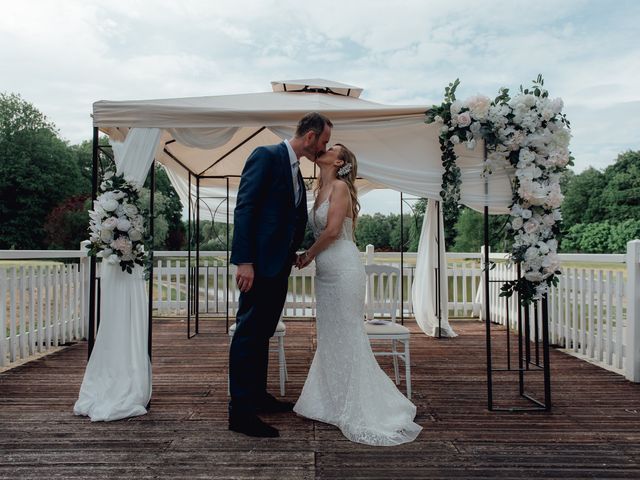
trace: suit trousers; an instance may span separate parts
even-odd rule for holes
[[[236,318],[236,328],[231,344],[229,362],[229,380],[231,397],[230,412],[237,413],[254,412],[257,406],[265,397],[266,391],[269,349],[269,342],[275,331],[285,302],[288,288],[288,280],[291,268],[290,264],[284,271],[274,277],[255,276],[252,288],[247,292],[242,292],[239,297],[239,306]]]

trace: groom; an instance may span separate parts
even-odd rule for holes
[[[331,135],[332,122],[322,114],[313,112],[305,115],[298,123],[294,138],[275,145],[256,148],[249,157],[243,170],[234,213],[234,227],[231,262],[237,266],[236,280],[240,293],[235,332],[230,346],[229,375],[231,399],[229,405],[229,429],[252,436],[263,437],[278,437],[280,432],[258,418],[257,414],[292,411],[293,404],[277,400],[266,392],[269,340],[275,332],[286,298],[288,279],[296,251],[303,240],[307,217],[306,191],[299,167],[299,159],[303,156],[313,161],[324,152]]]

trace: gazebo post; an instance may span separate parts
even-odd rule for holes
[[[437,257],[436,280],[435,284],[436,286],[436,306],[438,322],[438,339],[442,338],[442,306],[441,291],[442,293],[441,284],[441,267],[442,269],[440,250],[441,241],[440,230],[440,214],[441,202],[437,200],[436,204],[437,226]]]
[[[88,345],[88,354],[87,358],[89,359],[91,355],[95,341],[96,294],[96,272],[97,268],[96,257],[92,255],[90,259],[89,300]],[[98,127],[93,127],[92,160],[92,204],[97,199],[98,181],[98,153],[99,131]]]
[[[491,334],[490,305],[490,299],[489,288],[490,284],[489,273],[490,266],[489,259],[489,220],[488,191],[488,181],[486,177],[484,186],[485,194],[484,219],[484,287],[484,298],[486,343],[487,371],[487,394],[488,410],[493,411],[493,406],[492,369]],[[487,149],[486,142],[483,142],[483,156],[485,163],[487,159]]]
[[[149,233],[151,240],[149,255],[148,259],[149,265],[148,294],[148,336],[147,343],[149,362],[152,362],[152,342],[153,308],[153,273],[154,249],[153,245],[154,239],[154,199],[156,186],[155,167],[155,158],[151,165],[150,181],[149,190]],[[148,410],[151,408],[151,400],[150,398],[145,408]]]
[[[187,276],[186,274],[187,282],[187,338],[191,339],[191,290],[192,286],[191,277],[191,253],[192,231],[191,227],[192,213],[192,203],[191,183],[192,175],[191,171],[188,171],[188,199],[187,203],[188,211],[188,218],[187,253],[188,251],[187,260]]]
[[[400,195],[400,284],[400,302],[401,324],[404,325],[404,271],[403,273],[404,265],[404,239],[403,204],[404,202],[403,197],[403,193],[401,190]]]
[[[227,175],[226,180],[226,207],[227,205],[226,214],[226,268],[225,272],[226,280],[224,283],[226,286],[225,298],[226,322],[226,326],[225,333],[228,334],[229,332],[229,286],[228,275],[230,258],[229,239],[230,210],[229,205],[229,193],[230,189],[229,182],[229,178]],[[217,271],[216,273],[216,280],[217,278]],[[216,299],[217,297],[217,290],[216,292]]]
[[[153,245],[154,239],[154,208],[155,204],[154,199],[156,187],[156,180],[155,169],[156,163],[154,159],[151,165],[149,205],[149,234],[151,238],[151,243],[148,260],[149,264],[148,295],[148,352],[149,360],[152,361],[152,332],[153,310],[153,275],[154,249]]]
[[[194,287],[195,309],[195,335],[199,334],[199,270],[200,248],[199,233],[200,235],[200,217],[199,213],[200,209],[200,177],[199,174],[196,178],[196,233],[195,237],[196,251]],[[212,222],[216,221],[212,218]]]

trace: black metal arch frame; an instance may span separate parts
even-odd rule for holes
[[[493,411],[512,411],[551,410],[549,353],[548,314],[546,297],[541,300],[541,308],[535,310],[535,361],[532,361],[530,346],[530,309],[522,307],[518,298],[518,368],[511,368],[509,322],[507,316],[507,368],[493,368],[492,350],[490,298],[489,286],[491,282],[504,282],[504,280],[490,280],[489,235],[489,206],[484,206],[484,302],[486,331],[487,387],[488,410]],[[203,199],[200,195],[200,179],[223,179],[226,184],[227,227],[226,232],[226,265],[229,266],[229,178],[238,178],[238,175],[208,176],[203,174],[267,127],[262,127],[237,146],[219,158],[199,174],[192,171],[166,148],[176,140],[165,142],[164,153],[188,172],[188,244],[187,327],[187,337],[191,338],[199,333],[199,316],[200,204]],[[493,399],[493,373],[497,371],[518,372],[519,395],[535,405],[531,407],[495,407]],[[89,308],[88,359],[95,343],[96,323],[96,274],[97,268],[96,259],[93,255],[90,260]],[[99,128],[93,127],[92,167],[92,200],[97,199],[99,154],[102,153],[114,160],[107,150],[99,145]],[[543,371],[544,401],[538,400],[526,392],[525,373],[534,370]],[[437,205],[438,226],[437,231],[438,252],[436,273],[436,304],[439,329],[437,338],[441,338],[442,305],[440,300],[441,282],[439,273],[442,266],[440,255],[440,201]],[[153,278],[153,247],[149,253],[150,269],[148,295],[148,356],[152,360]],[[403,195],[400,191],[401,267],[401,322],[404,323],[404,277],[403,273],[404,263]],[[150,168],[150,223],[149,230],[152,237],[154,230],[155,159]],[[542,325],[543,364],[540,363],[538,325],[539,313]],[[229,290],[227,269],[226,296],[226,332],[229,327]],[[192,267],[192,248],[195,244],[195,266]],[[191,334],[191,319],[195,322],[194,335]],[[195,179],[195,200],[192,191],[192,179]],[[307,181],[316,177],[317,172],[314,164],[314,177],[307,177]],[[485,193],[488,197],[488,182],[485,182]],[[192,235],[192,221],[195,221],[195,230]],[[484,145],[484,156],[486,161],[487,149]],[[523,357],[523,332],[525,352]],[[518,265],[518,278],[520,275],[520,266]]]

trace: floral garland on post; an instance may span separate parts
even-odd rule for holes
[[[438,123],[442,125],[439,138],[443,154],[442,159],[445,169],[442,196],[457,191],[459,199],[460,178],[448,174],[456,160],[454,145],[465,141],[468,148],[473,149],[478,138],[485,141],[487,152],[485,175],[497,167],[510,166],[515,167],[515,176],[512,181],[513,200],[510,209],[511,220],[508,228],[514,239],[511,255],[512,260],[522,264],[522,278],[503,283],[501,296],[511,296],[516,290],[525,306],[541,298],[548,291],[549,285],[557,285],[560,268],[557,252],[561,217],[560,206],[564,197],[560,190],[560,176],[572,162],[568,147],[570,139],[570,123],[562,112],[563,104],[561,98],[551,99],[544,87],[543,77],[539,75],[531,88],[523,89],[512,98],[505,87],[494,100],[478,95],[461,102],[454,98],[459,79],[452,83],[445,89],[445,101],[426,112],[426,123]]]
[[[123,272],[132,273],[135,264],[144,266],[147,255],[144,248],[145,234],[144,216],[140,212],[139,206],[140,186],[135,182],[127,179],[121,174],[116,174],[111,169],[105,173],[103,181],[100,185],[100,194],[94,202],[93,209],[89,211],[90,221],[90,234],[89,255],[99,257],[114,265],[119,264]]]

